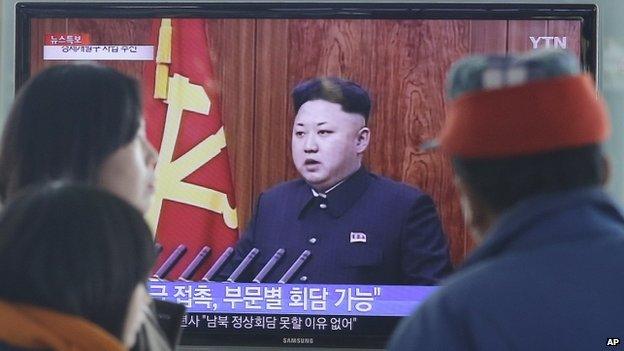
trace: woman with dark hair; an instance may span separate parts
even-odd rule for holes
[[[62,181],[96,186],[110,191],[128,202],[144,214],[148,210],[154,189],[154,168],[158,156],[147,140],[142,115],[142,104],[139,86],[136,80],[105,66],[90,63],[57,65],[43,70],[29,80],[17,95],[5,125],[0,145],[0,201],[7,202],[17,193],[26,187],[51,181]],[[156,313],[152,308],[140,333],[135,350],[168,350],[176,340],[167,338],[156,321]],[[158,302],[158,307],[172,307],[164,302]]]
[[[61,185],[52,182],[46,186],[15,197],[6,207],[0,217],[0,311],[0,349],[91,350],[123,350],[133,344],[149,301],[145,284],[155,258],[150,230],[138,209],[106,191],[82,185]]]
[[[124,198],[144,213],[148,208],[154,188],[154,168],[156,161],[156,152],[146,139],[141,113],[142,108],[138,83],[133,79],[110,68],[94,64],[52,66],[44,70],[32,78],[18,93],[6,123],[0,145],[0,199],[5,200],[17,191],[27,186],[52,180],[63,180],[101,186]]]

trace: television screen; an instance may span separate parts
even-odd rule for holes
[[[281,182],[299,178],[290,147],[295,113],[289,93],[297,84],[312,77],[337,76],[356,81],[369,91],[372,101],[370,145],[364,156],[364,166],[374,173],[417,187],[432,197],[448,244],[452,263],[457,266],[474,246],[464,225],[449,160],[438,153],[421,151],[418,145],[437,136],[445,119],[444,79],[451,63],[469,54],[508,53],[551,47],[567,49],[579,57],[585,70],[596,73],[596,7],[592,5],[333,3],[73,3],[17,3],[16,80],[18,88],[32,75],[49,65],[93,60],[136,77],[142,84],[148,139],[159,151],[155,200],[146,217],[154,229],[159,258],[148,286],[153,297],[186,304],[182,345],[223,345],[312,346],[381,348],[401,317],[409,314],[436,287],[413,285],[391,280],[331,281],[327,279],[333,268],[312,272],[305,268],[329,255],[317,249],[323,233],[317,233],[299,247],[310,250],[251,252],[246,274],[255,265],[251,278],[222,273],[233,257],[232,249],[249,226],[261,193]],[[347,240],[356,244],[366,243],[366,233],[351,231]],[[279,227],[277,237],[288,238],[297,228]],[[260,268],[273,261],[270,273],[259,278]],[[357,258],[348,254],[336,261],[348,264]]]

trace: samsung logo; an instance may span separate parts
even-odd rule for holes
[[[302,337],[290,338],[285,337],[282,339],[282,343],[285,344],[312,344],[314,343],[314,339],[312,338],[300,338]]]

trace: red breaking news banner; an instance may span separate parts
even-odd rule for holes
[[[233,186],[218,98],[216,93],[212,63],[210,57],[205,23],[203,19],[159,19],[153,21],[152,30],[153,42],[157,48],[156,60],[146,64],[144,70],[144,114],[148,139],[160,151],[155,173],[157,178],[153,206],[145,216],[156,231],[156,240],[164,248],[155,267],[160,267],[165,259],[181,244],[186,246],[186,252],[165,278],[175,281],[205,246],[209,246],[212,252],[190,279],[198,280],[228,246],[233,246],[238,238],[238,229]]]
[[[53,33],[45,35],[45,45],[87,45],[91,44],[90,34],[86,33]]]

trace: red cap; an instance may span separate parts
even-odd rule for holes
[[[533,81],[522,85],[492,90],[466,93],[450,103],[447,120],[440,137],[440,145],[443,151],[450,155],[471,158],[498,158],[528,155],[604,142],[610,134],[610,125],[606,105],[595,89],[592,78],[586,74]]]

